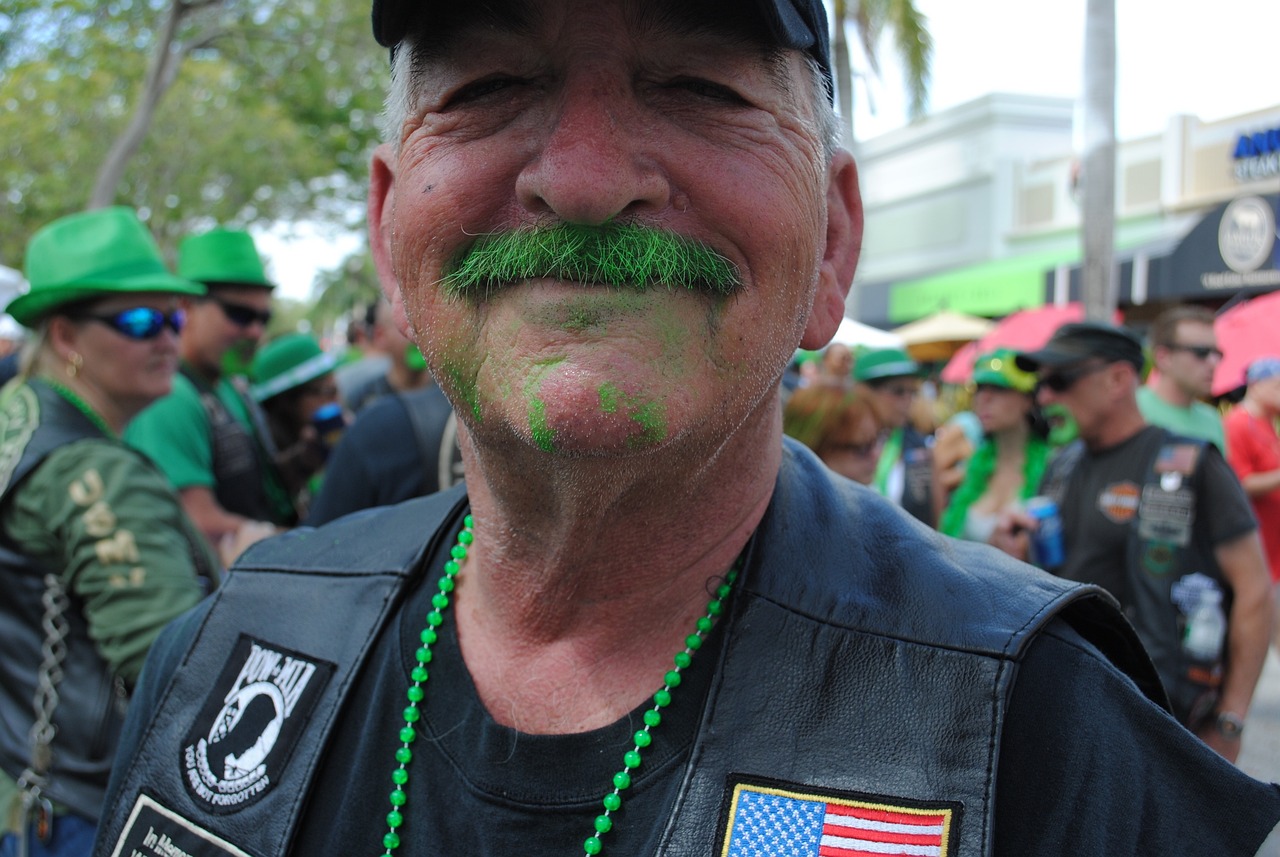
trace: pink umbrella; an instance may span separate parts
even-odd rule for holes
[[[1217,317],[1214,326],[1217,342],[1225,355],[1215,370],[1212,393],[1216,396],[1225,394],[1243,385],[1245,381],[1245,371],[1252,361],[1265,356],[1280,356],[1280,292],[1272,292],[1236,305]]]
[[[944,368],[941,377],[944,382],[958,384],[966,383],[971,376],[974,361],[978,356],[994,349],[1003,347],[1019,351],[1031,351],[1043,346],[1059,326],[1068,322],[1081,321],[1084,317],[1084,308],[1081,302],[1074,302],[1064,305],[1046,305],[1041,307],[1017,311],[1001,320],[991,332],[957,352]],[[1122,317],[1117,310],[1115,321],[1119,324]]]

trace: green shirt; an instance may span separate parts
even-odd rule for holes
[[[190,522],[163,476],[139,455],[113,439],[97,438],[76,441],[52,451],[9,496],[0,510],[0,529],[30,557],[60,572],[74,603],[80,606],[97,649],[109,668],[131,685],[137,680],[149,647],[167,623],[196,604],[203,595],[193,551],[200,551],[203,567],[216,575],[218,564]],[[15,781],[0,771],[0,807],[7,811],[16,792]]]
[[[1225,456],[1227,450],[1224,430],[1220,414],[1215,408],[1203,402],[1195,401],[1188,407],[1180,407],[1166,402],[1149,386],[1139,387],[1137,398],[1140,409],[1147,423],[1162,427],[1177,434],[1214,443]]]
[[[198,390],[188,378],[180,374],[174,376],[172,391],[138,414],[125,430],[124,440],[152,460],[176,490],[194,487],[215,488],[215,477],[213,467],[212,434],[207,415]]]
[[[171,392],[138,414],[125,430],[125,441],[146,455],[156,464],[176,491],[198,486],[215,492],[217,481],[214,469],[212,428],[198,388],[189,378],[179,373],[174,378]],[[236,422],[240,423],[254,440],[258,449],[260,462],[266,457],[261,440],[249,416],[244,401],[224,378],[213,387],[214,393]],[[272,466],[262,466],[260,475],[270,507],[274,509],[273,522],[288,522],[294,514],[293,507]]]

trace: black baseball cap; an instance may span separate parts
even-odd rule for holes
[[[834,93],[826,10],[821,0],[756,0],[756,6],[769,30],[780,46],[804,51],[817,60],[823,70],[828,98],[833,101]],[[380,45],[394,50],[407,34],[414,19],[427,14],[431,5],[421,0],[372,0],[372,24],[374,36]]]
[[[1052,369],[1077,363],[1090,358],[1102,358],[1110,362],[1129,362],[1140,372],[1144,364],[1144,353],[1140,338],[1126,328],[1100,322],[1070,322],[1058,328],[1044,347],[1036,351],[1019,354],[1015,361],[1019,369],[1034,372],[1043,367]]]

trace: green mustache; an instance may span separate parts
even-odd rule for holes
[[[482,300],[501,289],[524,280],[544,278],[638,290],[662,287],[669,289],[683,288],[727,297],[742,285],[736,268],[729,260],[702,244],[671,233],[632,224],[607,224],[598,228],[561,223],[554,226],[516,230],[481,237],[450,266],[441,282],[448,294]]]

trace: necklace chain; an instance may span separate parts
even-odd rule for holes
[[[402,726],[398,734],[400,746],[394,753],[396,764],[391,776],[394,787],[389,796],[390,810],[386,818],[388,829],[382,840],[383,857],[392,857],[402,843],[400,830],[404,824],[409,770],[429,674],[428,665],[432,660],[432,650],[456,585],[456,580],[474,540],[472,515],[467,515],[431,603],[420,638],[421,645],[414,653],[415,665],[410,671]],[[582,845],[584,855],[599,855],[603,849],[602,837],[614,827],[612,815],[622,807],[624,792],[632,785],[632,772],[641,766],[643,752],[652,742],[652,732],[662,721],[662,710],[671,704],[673,690],[680,685],[683,671],[691,664],[694,653],[700,649],[724,608],[724,603],[738,574],[737,562],[722,583],[718,585],[714,597],[708,602],[705,615],[697,620],[695,631],[685,638],[685,648],[673,656],[674,667],[663,675],[663,686],[652,695],[652,706],[643,713],[644,726],[633,735],[634,747],[623,755],[623,766],[612,778],[612,789],[602,799],[603,812],[594,819],[594,830]]]
[[[78,410],[106,436],[113,439],[117,437],[116,433],[109,427],[103,417],[99,414],[75,392],[57,381],[42,375],[40,379],[70,404]]]

